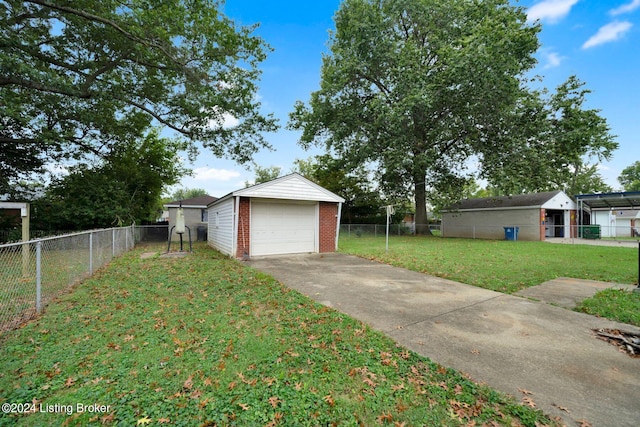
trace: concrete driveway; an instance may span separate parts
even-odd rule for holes
[[[288,287],[295,289],[317,301],[358,319],[381,331],[406,347],[441,364],[470,374],[475,381],[483,382],[520,400],[525,397],[531,398],[541,410],[552,416],[560,416],[569,426],[583,419],[595,426],[638,426],[640,422],[640,359],[633,359],[610,344],[596,338],[591,329],[606,328],[640,332],[639,328],[602,319],[525,298],[503,294],[342,254],[311,254],[254,259],[247,264],[271,275]]]

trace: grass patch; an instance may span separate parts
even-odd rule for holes
[[[199,245],[195,253],[183,259],[139,258],[148,247],[127,253],[48,307],[43,317],[1,337],[0,403],[35,403],[37,411],[26,414],[0,414],[0,425],[85,425],[101,423],[108,425],[158,425],[257,426],[394,425],[480,425],[487,423],[530,426],[551,423],[544,415],[402,347],[362,323],[316,303],[265,275]],[[104,413],[77,412],[77,403],[110,406]],[[72,409],[70,414],[39,411],[46,408]]]
[[[607,289],[597,293],[596,295],[583,301],[576,307],[576,311],[580,311],[585,313],[607,318],[614,319],[621,322],[640,326],[640,293],[621,289]]]
[[[368,237],[346,239],[341,237],[339,244],[340,251],[389,264],[500,292],[510,293],[560,277],[568,277],[626,284],[637,283],[637,250],[630,248],[599,246],[551,244],[544,242],[480,240],[410,236],[390,236],[389,252],[385,252],[385,239]],[[639,325],[637,299],[626,294],[618,296],[627,303],[618,304],[617,310],[609,309],[603,299],[598,298],[589,308],[590,314]]]

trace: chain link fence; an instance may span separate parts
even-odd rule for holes
[[[39,313],[46,304],[69,288],[92,274],[115,257],[133,248],[135,243],[135,226],[96,230],[28,241],[19,243],[0,245],[0,333],[14,328]]]
[[[135,227],[135,238],[136,242],[152,243],[165,242],[165,244],[168,240],[169,234],[169,226],[164,224],[159,225],[140,225]]]
[[[340,224],[340,237],[345,238],[372,237],[385,237],[387,228],[386,224]],[[403,224],[389,224],[389,235],[408,235],[415,234],[415,224],[411,223],[407,223]],[[427,224],[433,235],[438,236],[440,235],[440,224]]]

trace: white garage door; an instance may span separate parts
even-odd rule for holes
[[[251,256],[294,253],[315,252],[317,223],[316,216],[316,204],[306,204],[256,201],[252,199],[251,210]]]

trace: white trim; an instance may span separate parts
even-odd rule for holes
[[[20,202],[0,202],[0,209],[22,209],[27,207],[28,203]]]
[[[273,180],[235,191],[231,195],[238,196],[267,199],[269,198],[276,199],[321,201],[343,203],[345,200],[337,195],[296,173],[293,173]],[[289,181],[298,181],[314,190],[322,195],[311,195],[302,193],[290,194],[285,190],[284,193],[279,193],[275,195],[269,191],[270,188],[279,187],[286,184]]]
[[[342,203],[338,203],[338,207],[336,220],[336,224],[335,245],[335,249],[333,250],[337,251],[338,249],[338,244],[340,228],[341,214],[342,207]]]
[[[238,240],[239,238],[238,234],[239,226],[239,212],[240,198],[235,196],[235,204],[232,202],[235,206],[233,215],[234,215],[233,229],[232,232],[233,237],[232,242],[232,252],[231,257],[236,258],[237,256]]]
[[[316,202],[315,205],[315,216],[314,229],[315,227],[314,236],[314,253],[319,253],[319,243],[321,230],[320,229],[320,211],[319,206],[320,202]]]

